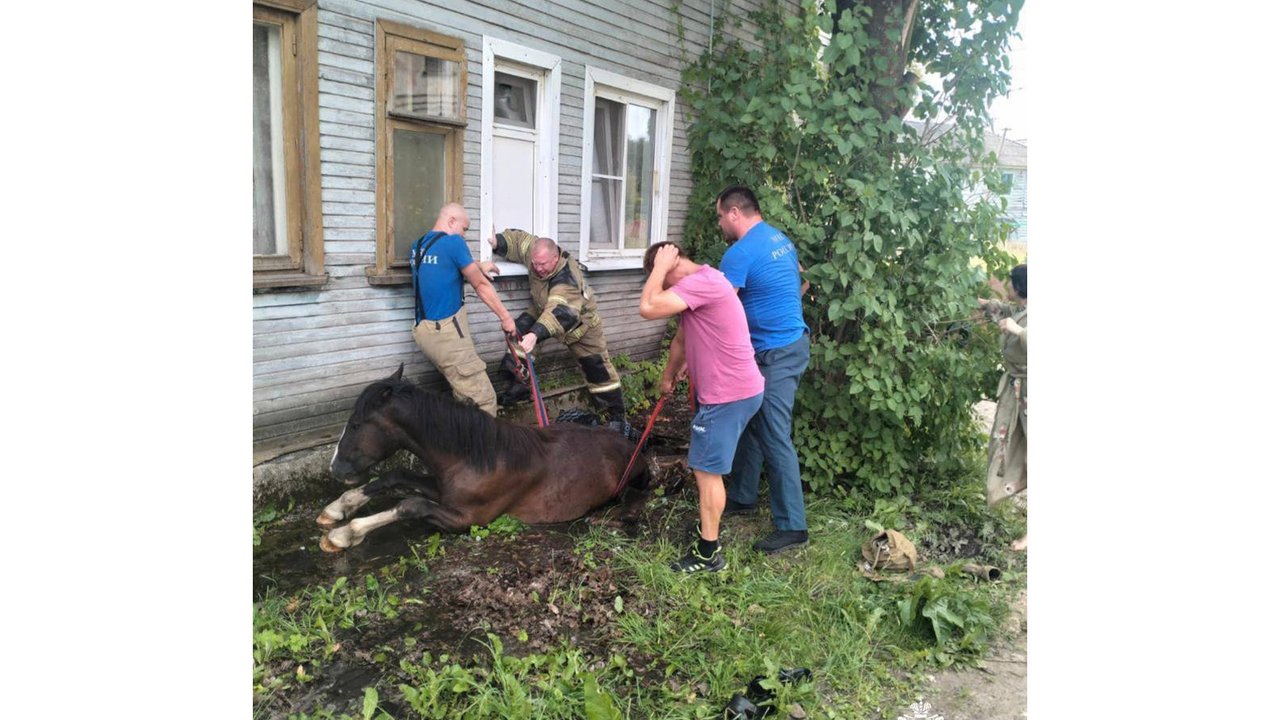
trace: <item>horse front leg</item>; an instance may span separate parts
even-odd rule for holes
[[[326,529],[333,529],[343,520],[350,517],[358,509],[376,497],[393,493],[399,496],[403,496],[411,494],[423,497],[434,502],[438,502],[440,495],[438,482],[436,478],[404,469],[395,469],[382,475],[377,479],[363,486],[344,492],[338,499],[326,506],[316,520],[319,526]]]
[[[360,544],[370,531],[402,520],[419,519],[426,519],[434,526],[454,532],[467,529],[470,525],[465,516],[422,497],[411,497],[403,500],[392,509],[366,517],[355,519],[343,526],[333,529],[321,538],[320,545],[325,552],[338,552]]]

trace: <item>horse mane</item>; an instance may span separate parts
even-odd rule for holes
[[[388,390],[390,397],[409,402],[409,417],[413,418],[416,427],[408,428],[415,437],[426,440],[431,447],[460,457],[469,465],[485,471],[492,471],[500,460],[511,466],[524,466],[536,454],[543,452],[543,443],[538,430],[510,422],[497,420],[476,407],[459,403],[452,396],[429,392],[406,380],[379,380],[367,387],[358,398],[353,413],[354,418],[366,417],[373,401]]]

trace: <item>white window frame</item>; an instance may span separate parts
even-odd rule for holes
[[[604,250],[592,249],[589,243],[592,193],[592,172],[594,152],[595,98],[600,97],[618,102],[639,104],[657,110],[653,179],[654,193],[650,244],[666,239],[670,198],[669,182],[671,162],[675,96],[674,90],[600,69],[587,66],[585,71],[581,201],[580,256],[594,269],[629,269],[642,267],[644,249],[626,249]]]
[[[493,165],[494,129],[493,106],[495,88],[494,77],[496,71],[527,77],[540,73],[542,77],[538,80],[536,161],[537,183],[534,205],[534,228],[521,228],[537,235],[557,238],[559,161],[560,97],[562,70],[561,57],[489,36],[482,36],[482,114],[481,135],[480,260],[490,260],[493,253],[488,241],[493,224]],[[526,266],[496,259],[502,277],[527,274]]]

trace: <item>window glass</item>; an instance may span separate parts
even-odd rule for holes
[[[391,105],[391,112],[402,115],[426,119],[431,118],[462,119],[459,76],[460,68],[457,62],[397,51],[395,56]]]
[[[392,134],[393,149],[394,261],[407,262],[412,244],[432,227],[441,207],[445,204],[446,188],[446,140],[443,134],[396,129]]]
[[[495,123],[532,129],[536,129],[537,83],[534,79],[520,77],[501,72],[494,71],[494,102],[493,115]]]
[[[281,26],[254,22],[253,30],[253,255],[285,255],[289,253],[287,231],[287,200],[285,188],[281,62]]]

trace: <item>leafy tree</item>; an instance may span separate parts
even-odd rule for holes
[[[1011,227],[1001,219],[1004,200],[972,199],[985,190],[1004,191],[993,154],[982,151],[990,101],[1008,90],[1007,43],[1014,32],[1021,0],[911,0],[841,1],[822,9],[807,1],[797,14],[772,0],[750,14],[756,43],[745,43],[718,27],[715,46],[686,67],[682,95],[694,118],[689,133],[694,182],[685,241],[700,261],[717,263],[725,246],[714,217],[714,198],[727,184],[742,183],[756,190],[765,219],[791,236],[813,286],[804,308],[812,334],[812,359],[796,400],[795,437],[805,476],[820,493],[853,489],[878,495],[893,495],[954,478],[982,444],[970,417],[970,406],[984,393],[994,395],[993,373],[999,360],[993,327],[972,320],[988,269],[1002,273],[1013,259],[999,248]],[[924,128],[903,121],[910,115],[930,119]],[[919,81],[926,75],[940,77],[937,86]]]

